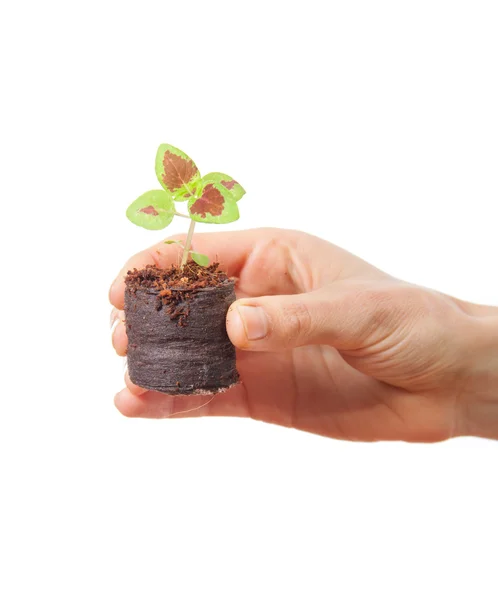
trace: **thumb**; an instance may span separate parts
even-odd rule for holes
[[[242,299],[232,304],[227,315],[227,332],[233,344],[240,349],[259,351],[275,351],[315,344],[325,344],[333,346],[340,350],[361,348],[362,342],[374,326],[382,324],[382,320],[374,312],[374,307],[379,307],[379,303],[364,303],[358,295],[338,284],[334,284],[325,288],[305,294],[270,296]]]

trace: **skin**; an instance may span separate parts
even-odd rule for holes
[[[227,314],[227,332],[238,350],[237,363],[242,383],[215,397],[170,396],[137,388],[125,375],[126,387],[114,397],[116,406],[124,416],[153,418],[207,416],[247,417],[339,439],[368,441],[391,440],[433,442],[464,435],[498,438],[498,308],[472,304],[395,279],[333,244],[301,232],[276,229],[259,229],[247,231],[196,235],[194,249],[216,259],[228,274],[237,278],[237,300]],[[178,248],[161,243],[130,258],[110,288],[114,325],[112,339],[117,354],[126,355],[127,341],[124,323],[124,276],[129,269],[155,264],[164,268],[177,260]]]

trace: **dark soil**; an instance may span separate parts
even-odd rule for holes
[[[172,320],[177,321],[180,326],[185,326],[188,320],[190,300],[195,293],[205,288],[216,287],[229,279],[227,274],[222,271],[218,270],[219,263],[214,263],[205,268],[190,260],[183,269],[173,265],[168,269],[162,269],[152,265],[147,266],[139,270],[128,271],[125,281],[128,290],[132,293],[146,289],[157,294],[156,309],[160,310],[166,306],[166,312]]]
[[[129,289],[147,288],[160,290],[174,288],[189,290],[215,286],[228,279],[228,275],[218,269],[220,263],[214,263],[206,267],[199,266],[194,261],[189,261],[183,269],[177,266],[172,266],[168,269],[162,269],[152,265],[149,265],[139,270],[128,271],[125,281]]]
[[[173,266],[169,269],[160,269],[155,266],[148,266],[140,270],[129,271],[126,277],[125,306],[125,318],[128,337],[128,369],[131,380],[141,387],[170,394],[192,394],[213,393],[227,389],[239,380],[235,362],[235,350],[228,337],[225,324],[226,314],[231,303],[235,300],[234,281],[215,264],[203,268],[191,261],[183,270]]]

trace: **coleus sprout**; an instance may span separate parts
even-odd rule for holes
[[[236,221],[239,217],[238,202],[245,193],[243,187],[231,177],[223,173],[213,172],[201,177],[199,170],[191,158],[182,151],[168,144],[161,144],[157,152],[155,166],[156,175],[163,189],[148,191],[135,200],[128,208],[126,214],[129,220],[134,224],[150,230],[159,230],[168,226],[176,215],[191,220],[185,244],[173,239],[165,242],[169,244],[176,243],[183,248],[181,267],[185,265],[189,257],[201,266],[208,266],[209,258],[205,255],[191,251],[191,244],[196,222],[222,224]],[[187,202],[188,215],[176,211],[176,202]]]

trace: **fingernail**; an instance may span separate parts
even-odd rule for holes
[[[247,338],[250,341],[258,340],[266,337],[268,330],[268,319],[263,309],[264,308],[244,305],[237,306],[237,311],[243,324]]]
[[[114,309],[111,311],[110,320],[110,328],[112,332],[113,332],[119,320],[120,315],[118,310]]]

